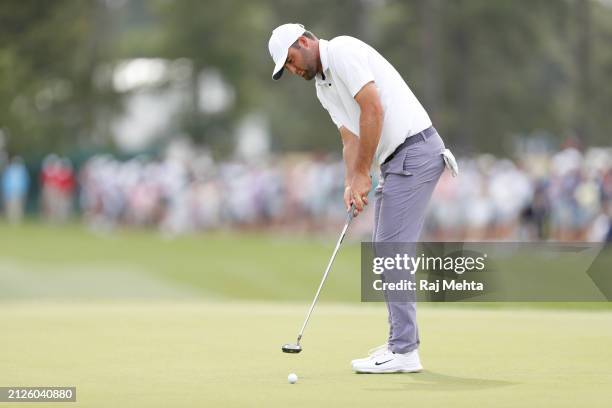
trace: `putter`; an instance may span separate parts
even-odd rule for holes
[[[297,337],[297,340],[295,344],[288,343],[282,346],[282,351],[285,353],[290,353],[294,354],[302,352],[302,348],[300,344],[303,334],[317,301],[323,286],[326,280],[340,246],[346,234],[348,228],[353,218],[355,207],[353,203],[347,217],[346,221],[329,262],[323,276],[312,303],[309,309],[305,320]]]

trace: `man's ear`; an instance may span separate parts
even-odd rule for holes
[[[304,36],[300,36],[298,39],[299,44],[300,46],[305,48],[309,48],[309,44],[308,39]]]

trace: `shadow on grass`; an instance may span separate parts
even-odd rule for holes
[[[406,379],[401,384],[393,383],[394,387],[387,386],[383,388],[367,388],[367,390],[376,391],[404,391],[407,389],[414,390],[435,391],[472,390],[485,389],[517,385],[520,383],[507,381],[453,376],[426,370],[422,372],[414,374],[386,374],[396,377],[402,376]],[[402,387],[395,387],[397,385],[402,385]]]

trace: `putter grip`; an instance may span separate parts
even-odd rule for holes
[[[347,220],[347,222],[350,222],[354,217],[354,212],[356,209],[355,204],[352,204],[350,209],[348,213]]]

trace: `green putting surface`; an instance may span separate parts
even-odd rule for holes
[[[383,343],[387,330],[385,305],[359,303],[359,244],[350,241],[342,248],[305,334],[302,353],[295,355],[281,353],[280,345],[294,341],[335,243],[335,236],[295,237],[266,234],[215,233],[168,239],[147,231],[119,231],[111,235],[93,234],[80,226],[53,227],[32,223],[17,228],[0,223],[0,386],[77,386],[77,403],[0,403],[0,406],[165,407],[222,406],[292,407],[425,406],[525,406],[586,407],[609,406],[612,396],[612,303],[544,303],[420,304],[421,357],[426,371],[420,374],[360,375],[351,373],[349,360],[364,356],[368,349]],[[286,376],[293,371],[300,377],[297,384],[289,385]]]
[[[422,307],[420,317],[422,336],[421,356],[426,370],[419,374],[361,375],[351,373],[349,362],[382,341],[386,330],[384,305],[323,305],[317,311],[303,341],[304,351],[297,355],[282,354],[281,344],[294,340],[307,305],[272,303],[122,303],[3,303],[0,314],[1,335],[0,384],[10,386],[72,385],[77,387],[77,402],[65,405],[89,407],[127,406],[133,407],[254,406],[278,407],[347,406],[498,406],[536,406],[575,407],[577,402],[587,407],[608,406],[611,400],[612,316],[611,312],[502,310],[477,310]],[[300,380],[294,386],[287,383],[287,374],[296,372]],[[42,406],[37,403],[18,406]]]

